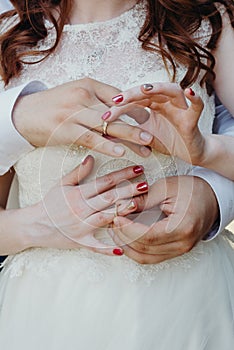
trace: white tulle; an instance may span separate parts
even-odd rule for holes
[[[157,265],[140,265],[125,257],[109,257],[81,249],[73,250],[33,249],[8,257],[0,277],[0,349],[49,350],[120,350],[232,350],[234,346],[234,253],[228,236],[231,234],[225,232],[210,243],[200,242],[190,253]],[[13,79],[9,87],[17,85],[27,80],[38,79],[52,86],[88,76],[123,89],[145,82],[168,81],[168,76],[159,55],[143,51],[137,37],[145,16],[145,2],[141,2],[117,18],[104,22],[69,26],[65,26],[61,42],[55,53],[44,61],[35,65],[25,65],[21,78]],[[146,171],[146,177],[150,184],[162,177],[188,173],[190,166],[183,162],[154,152],[149,158],[143,159],[127,149],[125,157],[117,160],[101,155],[82,147],[72,146],[38,148],[21,159],[15,166],[19,182],[20,206],[24,207],[38,202],[58,180],[76,166],[89,153],[94,155],[96,160],[95,170],[90,177],[104,174],[131,164],[143,164]],[[198,81],[192,88],[201,95],[205,103],[205,108],[199,125],[204,132],[211,133],[214,114],[214,102],[200,86]],[[205,20],[200,29],[195,36],[203,46],[209,38],[210,28]],[[56,37],[52,27],[48,38],[39,44],[41,49],[47,49]],[[185,68],[178,64],[178,82],[185,73]],[[108,234],[102,230],[102,239],[109,240]]]

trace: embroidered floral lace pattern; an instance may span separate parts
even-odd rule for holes
[[[143,51],[137,37],[145,16],[145,3],[138,3],[135,7],[116,18],[105,22],[75,25],[66,25],[64,29],[62,39],[55,53],[37,65],[25,65],[21,78],[11,80],[9,88],[30,80],[40,80],[52,87],[69,81],[83,78],[87,76],[115,86],[121,89],[126,89],[132,86],[147,82],[168,81],[168,77],[160,56],[154,53]],[[150,184],[162,177],[188,173],[191,168],[188,164],[154,152],[148,159],[142,159],[128,149],[122,159],[114,159],[101,155],[82,147],[72,146],[39,148],[24,157],[16,164],[15,169],[19,179],[20,193],[20,206],[24,207],[38,202],[59,179],[80,163],[87,154],[94,154],[96,161],[95,175],[99,176],[114,170],[133,164],[143,164],[146,170],[145,175]],[[110,258],[82,250],[72,250],[32,249],[8,258],[6,262],[6,271],[10,270],[12,276],[18,276],[26,269],[35,269],[35,273],[45,272],[52,265],[62,261],[67,256],[74,256],[77,260],[76,267],[71,267],[80,271],[87,271],[91,278],[99,280],[112,265]],[[186,270],[195,261],[199,260],[199,255],[203,253],[203,243],[201,243],[189,253],[181,257],[153,266],[142,266],[131,261],[124,256],[121,260],[124,275],[130,280],[134,281],[140,278],[149,282],[157,271],[177,264],[183,266]],[[213,98],[208,96],[197,82],[192,88],[204,99],[205,108],[200,121],[200,128],[207,133],[211,132],[214,114],[214,107]],[[55,33],[52,28],[47,39],[40,43],[40,50],[50,47],[55,38]],[[204,36],[198,40],[203,46],[209,36],[210,30],[209,26],[204,22],[202,29]],[[177,80],[184,76],[185,68],[179,66]],[[33,61],[35,58],[29,56],[28,61]]]

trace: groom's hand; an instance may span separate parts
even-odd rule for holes
[[[92,79],[85,78],[80,80],[71,82],[40,92],[25,96],[19,98],[13,112],[13,121],[16,128],[23,137],[31,144],[38,147],[57,145],[74,144],[81,145],[98,152],[112,156],[119,157],[124,154],[124,148],[119,144],[115,144],[118,139],[125,140],[129,147],[142,156],[149,156],[150,150],[143,146],[151,143],[153,137],[148,133],[138,128],[129,125],[121,121],[108,125],[108,135],[113,138],[104,138],[102,135],[103,129],[101,115],[108,110],[108,106],[112,104],[111,98],[114,94],[119,93],[119,90],[111,86]]]
[[[208,233],[218,216],[218,207],[215,195],[209,185],[203,180],[197,177],[187,176],[181,176],[177,177],[171,177],[160,180],[153,185],[148,194],[134,199],[139,210],[149,209],[154,207],[159,206],[166,217],[150,226],[135,222],[135,223],[123,217],[117,217],[114,221],[114,239],[115,243],[122,246],[126,255],[130,258],[142,264],[155,264],[181,255],[189,251]]]

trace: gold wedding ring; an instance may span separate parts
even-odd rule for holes
[[[118,215],[118,206],[119,206],[116,202],[115,204],[115,210],[114,217],[117,217]]]
[[[102,134],[103,136],[107,136],[108,135],[107,130],[108,126],[108,122],[106,121],[104,121],[102,125]]]

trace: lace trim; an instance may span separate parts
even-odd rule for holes
[[[200,244],[190,252],[179,257],[154,265],[141,265],[124,256],[122,257],[110,257],[98,254],[88,251],[82,249],[78,250],[41,249],[41,248],[27,250],[14,256],[9,256],[2,264],[3,269],[2,273],[9,276],[11,278],[16,278],[22,276],[25,272],[30,271],[35,275],[42,276],[52,273],[52,269],[58,270],[62,264],[67,264],[69,267],[69,271],[72,271],[76,275],[84,275],[90,282],[100,282],[104,280],[109,273],[114,273],[116,265],[120,266],[123,278],[133,283],[141,281],[148,285],[157,278],[157,272],[174,268],[179,267],[186,272],[191,268],[193,264],[199,262],[201,256],[204,252],[203,248],[203,244]]]
[[[110,257],[82,249],[74,250],[43,249],[39,248],[35,249],[30,249],[13,256],[9,256],[1,265],[3,268],[2,274],[7,275],[11,278],[16,278],[21,276],[29,270],[35,275],[42,276],[47,275],[54,272],[52,270],[58,271],[65,263],[69,267],[69,271],[71,271],[76,275],[84,275],[91,282],[102,282],[107,276],[107,274],[114,272],[116,267],[120,268],[123,278],[132,283],[136,283],[141,281],[150,286],[153,281],[157,278],[157,274],[161,271],[170,269],[179,268],[186,272],[190,270],[195,264],[199,263],[204,254],[209,254],[209,246],[213,243],[201,242],[190,251],[190,252],[176,258],[152,265],[141,265],[126,257]],[[222,235],[227,240],[234,243],[234,234],[227,230],[223,230]]]

